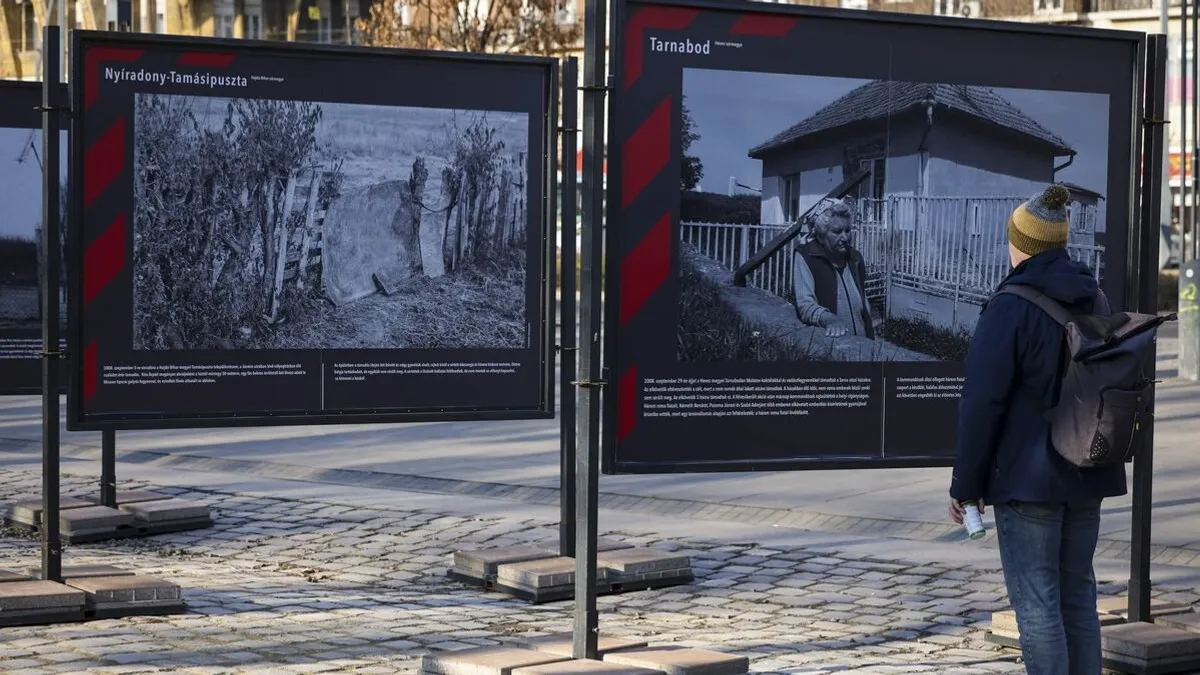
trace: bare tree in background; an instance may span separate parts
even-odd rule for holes
[[[581,37],[582,23],[563,11],[575,0],[378,0],[370,7],[369,16],[356,20],[356,27],[365,44],[372,46],[432,49],[480,53],[512,53],[555,55],[573,47]]]

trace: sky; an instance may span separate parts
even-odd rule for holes
[[[41,133],[38,129],[34,135],[37,154],[29,152],[24,163],[20,164],[16,161],[30,135],[30,129],[0,127],[0,173],[4,178],[0,183],[0,236],[16,236],[28,239],[34,238],[35,228],[42,220],[42,173],[37,159],[42,154]],[[63,132],[60,152],[62,171],[65,176],[68,150],[65,131]]]
[[[699,189],[724,194],[728,189],[728,179],[732,175],[745,185],[761,189],[761,163],[747,156],[747,150],[816,112],[820,108],[869,80],[700,69],[684,69],[683,91],[700,139],[693,144],[692,152],[702,160],[705,173]],[[1060,179],[1106,194],[1107,157],[1099,154],[1107,146],[1107,96],[1098,94],[995,88],[996,92],[1024,111],[1027,115],[1068,142],[1079,154],[1071,166],[1057,174]]]

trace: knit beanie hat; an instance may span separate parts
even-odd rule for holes
[[[1016,248],[1026,254],[1032,256],[1057,247],[1065,247],[1068,242],[1069,227],[1067,213],[1065,207],[1070,198],[1070,193],[1066,187],[1055,183],[1022,204],[1013,211],[1008,222],[1007,229],[1008,240]]]

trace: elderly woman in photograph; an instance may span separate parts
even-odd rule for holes
[[[865,265],[861,255],[852,245],[853,211],[847,201],[825,198],[815,211],[812,234],[797,247],[793,259],[793,277],[796,313],[803,324],[825,328],[827,336],[838,337],[848,334],[874,339],[874,331],[864,292]]]

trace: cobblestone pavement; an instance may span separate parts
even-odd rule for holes
[[[961,537],[960,527],[945,522],[919,522],[910,520],[830,514],[808,509],[767,507],[714,502],[696,498],[676,498],[630,494],[602,490],[598,498],[601,508],[634,514],[669,515],[684,518],[797,528],[808,530],[937,542],[954,541]],[[434,494],[474,496],[530,504],[554,505],[561,499],[558,488],[373,471],[350,468],[326,469],[250,459],[216,458],[179,452],[131,451],[120,454],[123,463],[166,464],[182,470],[196,469],[270,478],[284,476],[298,480],[315,480],[323,483],[375,487]],[[1159,564],[1200,567],[1200,542],[1174,546],[1156,544],[1151,546],[1151,562]],[[1096,552],[1096,559],[1125,560],[1130,554],[1130,534],[1123,531],[1101,535]],[[62,456],[78,459],[99,459],[100,448],[77,444],[62,443]],[[40,446],[40,442],[1,439],[8,447],[32,449]],[[978,545],[995,547],[995,540],[989,539]]]
[[[111,564],[181,584],[189,614],[2,629],[0,670],[11,675],[50,673],[385,673],[416,672],[423,652],[499,643],[505,637],[571,630],[571,602],[534,606],[500,594],[484,593],[450,581],[444,575],[453,549],[552,541],[557,532],[550,523],[347,506],[325,502],[275,499],[126,482],[121,489],[150,488],[211,504],[217,524],[211,529],[148,538],[67,547],[65,564]],[[607,532],[602,535],[664,550],[684,550],[692,556],[697,578],[693,585],[600,598],[602,634],[705,647],[748,655],[754,672],[791,674],[928,672],[951,675],[1022,672],[1012,652],[998,650],[981,639],[992,611],[1006,607],[1001,575],[995,570],[955,569],[937,564],[856,558],[791,548],[764,549],[749,541],[739,545],[695,539],[661,540],[647,533]],[[37,563],[37,541],[11,532],[0,538],[0,568],[19,569]],[[37,473],[8,469],[0,499],[10,503],[40,492]],[[95,480],[63,476],[63,494],[93,490]],[[1198,590],[1157,590],[1155,594],[1195,602]],[[1121,592],[1121,585],[1105,585],[1104,593]]]

